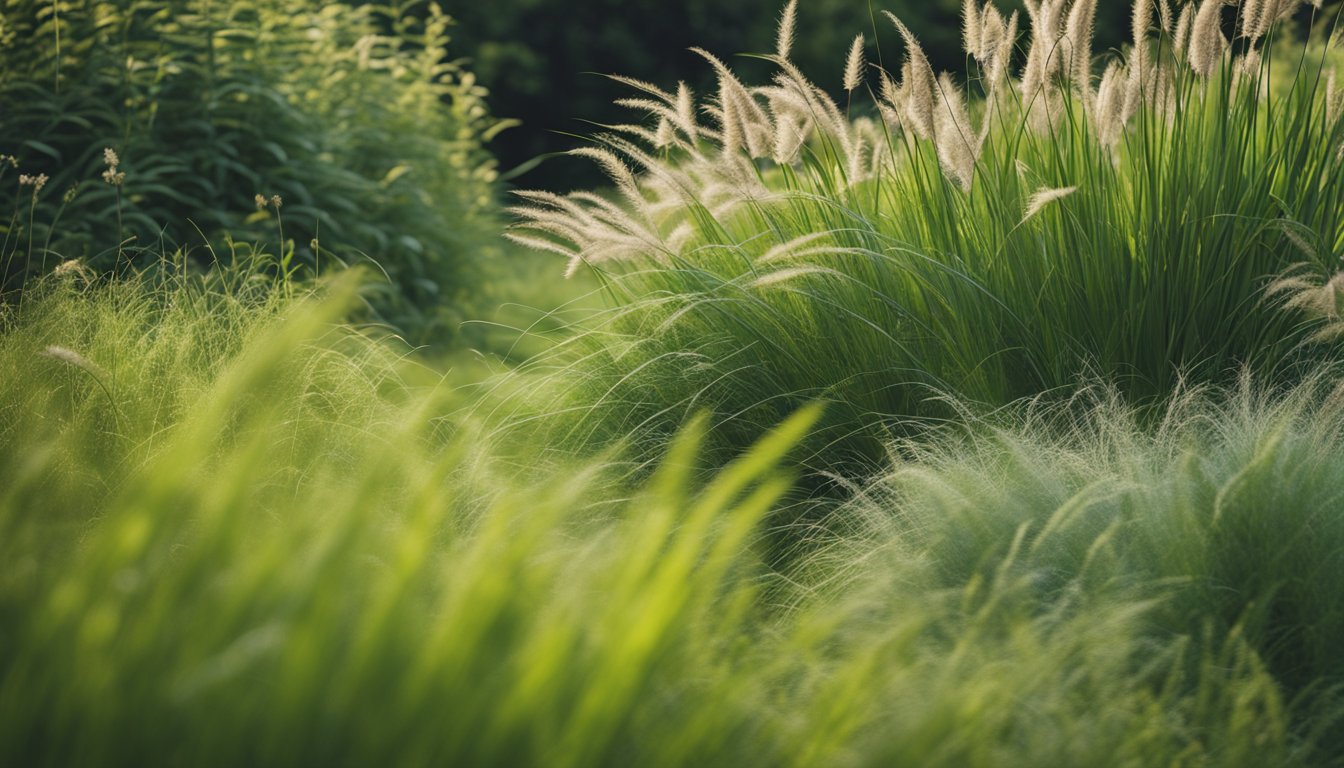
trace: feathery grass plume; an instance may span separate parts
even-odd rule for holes
[[[581,147],[569,150],[568,154],[593,160],[607,175],[615,183],[618,190],[626,199],[635,211],[642,211],[646,201],[640,193],[637,181],[629,166],[612,151],[599,147]]]
[[[1093,118],[1094,129],[1099,141],[1105,146],[1115,146],[1124,128],[1123,116],[1127,75],[1123,64],[1113,60],[1107,64],[1097,89],[1096,108]]]
[[[1149,30],[1151,26],[1154,9],[1152,0],[1135,0],[1132,10],[1131,19],[1131,43],[1136,47],[1144,46],[1148,39]]]
[[[1164,34],[1169,35],[1173,32],[1173,10],[1171,6],[1171,0],[1158,0],[1157,11],[1160,27]]]
[[[692,91],[684,81],[679,81],[677,90],[674,110],[671,116],[676,124],[688,141],[693,145],[697,142],[701,134],[701,130],[695,118],[694,95]]]
[[[1187,60],[1187,53],[1193,20],[1197,7],[1193,2],[1187,2],[1182,5],[1172,40],[1172,51],[1178,60],[1183,62]]]
[[[769,137],[773,136],[773,129],[768,118],[749,90],[743,85],[723,62],[703,49],[697,47],[690,50],[707,60],[716,71],[719,85],[719,96],[718,107],[720,111],[722,150],[730,153],[744,148],[752,158],[768,157],[770,150]]]
[[[1263,15],[1262,17],[1263,6],[1275,4],[1277,0],[1246,0],[1239,11],[1240,25],[1240,35],[1253,43],[1265,34],[1268,25],[1262,25]]]
[[[1335,71],[1332,69],[1327,73],[1325,107],[1327,125],[1332,125],[1344,117],[1344,88],[1338,87]]]
[[[936,76],[918,41],[902,21],[892,13],[884,10],[883,14],[896,26],[906,47],[906,56],[902,70],[901,90],[905,97],[904,110],[908,123],[920,138],[933,139],[935,135],[934,122]]]
[[[1261,276],[1283,270],[1282,254],[1271,247],[1262,222],[1285,214],[1299,219],[1324,242],[1338,243],[1343,185],[1322,120],[1269,120],[1248,94],[1176,69],[1165,39],[1154,41],[1154,4],[1136,4],[1138,44],[1101,68],[1092,116],[1054,122],[1050,136],[1024,131],[1030,106],[1014,98],[969,105],[951,78],[936,77],[909,29],[889,14],[906,47],[898,79],[879,73],[881,118],[906,132],[894,140],[846,114],[787,60],[763,87],[742,87],[765,115],[771,164],[722,150],[712,121],[697,147],[641,160],[630,147],[615,152],[632,165],[645,204],[642,222],[621,221],[626,200],[539,201],[520,229],[577,264],[625,262],[609,271],[619,307],[570,348],[593,354],[576,366],[589,381],[594,411],[619,401],[631,407],[620,415],[662,436],[672,411],[691,401],[739,418],[722,433],[724,446],[738,445],[776,401],[815,391],[849,401],[827,434],[859,468],[879,455],[871,413],[893,414],[879,429],[916,430],[946,414],[918,398],[928,387],[960,390],[987,405],[1070,383],[1084,359],[1123,379],[1127,397],[1160,397],[1174,382],[1173,360],[1189,366],[1206,382],[1242,359],[1285,361],[1308,332],[1282,312],[1244,311],[1264,291]],[[739,291],[760,276],[754,258],[777,244],[813,232],[832,232],[835,249],[779,263],[779,267],[827,266],[849,276],[847,283],[819,276],[745,301]],[[1060,23],[1082,42],[1091,4],[1031,2],[1026,12],[1047,31],[1028,31],[1038,52],[1060,45]],[[1276,116],[1320,107],[1325,85],[1275,93]],[[1065,77],[1045,77],[1039,86],[1057,105],[1079,106],[1070,89],[1079,78],[1071,65]],[[750,103],[724,93],[707,111],[746,124]],[[1037,216],[1054,196],[1072,185],[1089,191]],[[704,367],[654,375],[673,359],[706,361]],[[1200,308],[1176,319],[1167,312],[1174,295]],[[1037,55],[1035,67],[1051,67],[1075,46]],[[987,6],[979,13],[983,41],[1000,18]],[[618,352],[604,339],[624,338],[639,351]],[[1201,8],[1188,4],[1180,9],[1188,28]],[[1174,111],[1175,84],[1193,94]],[[1004,79],[1008,97],[1029,74]],[[770,372],[767,385],[746,383],[759,371]],[[1125,133],[1131,115],[1139,115],[1142,130]],[[926,107],[916,108],[924,85],[931,85]],[[818,462],[836,461],[818,447]]]
[[[1321,7],[1320,0],[1250,0],[1242,10],[1241,34],[1253,43],[1268,33],[1272,26],[1282,19],[1289,16],[1301,5],[1311,5],[1317,9]]]
[[[994,69],[994,59],[998,53],[1001,41],[1006,32],[1004,18],[992,5],[987,4],[981,9],[977,10],[972,0],[969,8],[963,10],[963,14],[972,13],[976,15],[975,22],[978,28],[979,36],[974,42],[975,50],[973,54],[982,67],[986,69],[986,76]]]
[[[797,161],[810,133],[810,125],[794,115],[777,116],[775,123],[775,131],[772,158],[779,166],[790,165]]]
[[[1008,81],[1018,33],[1019,21],[1019,13],[1013,10],[1006,23],[998,12],[994,11],[992,16],[997,22],[996,32],[994,36],[997,41],[997,46],[993,53],[993,61],[991,67],[991,75],[992,85],[996,90],[996,97],[999,84]]]
[[[935,108],[934,128],[936,149],[941,163],[950,178],[956,181],[964,191],[970,191],[979,150],[977,133],[972,127],[964,96],[949,74],[944,72],[938,79],[940,105]]]
[[[1152,19],[1152,0],[1136,0],[1133,7],[1131,20],[1132,46],[1127,64],[1128,77],[1121,115],[1123,124],[1127,125],[1149,95],[1147,91],[1151,85],[1146,79],[1150,71],[1150,55],[1148,43],[1148,32]]]
[[[966,53],[983,64],[987,55],[985,40],[987,29],[984,16],[989,10],[988,3],[983,11],[975,0],[963,0],[961,15],[962,19],[962,31],[963,47]]]
[[[664,117],[659,117],[656,130],[653,135],[652,140],[652,144],[657,148],[662,149],[670,147],[675,145],[677,140],[675,134],[671,121]]]
[[[863,34],[857,34],[851,45],[844,69],[843,86],[845,91],[851,92],[858,88],[861,83],[864,64],[864,38]]]
[[[879,71],[879,97],[888,105],[894,109],[900,109],[903,99],[899,86],[893,78],[884,70]]]
[[[842,280],[847,279],[846,275],[834,269],[817,266],[795,266],[781,269],[766,273],[751,281],[750,286],[757,289],[770,287],[782,283],[813,275],[826,275],[836,277]]]
[[[1283,295],[1282,307],[1287,310],[1296,310],[1319,322],[1320,326],[1311,335],[1308,340],[1312,342],[1326,342],[1344,338],[1344,271],[1340,271],[1324,281],[1317,277],[1295,273],[1292,269],[1284,276],[1279,278],[1266,289],[1266,296]]]
[[[1047,132],[1059,113],[1062,103],[1062,97],[1054,81],[1063,68],[1064,58],[1059,48],[1064,35],[1063,25],[1065,20],[1063,14],[1065,0],[1041,0],[1036,5],[1027,4],[1031,22],[1031,40],[1019,87],[1031,126],[1038,132]]]
[[[1058,188],[1041,188],[1034,192],[1029,199],[1020,223],[1024,223],[1032,218],[1048,205],[1072,194],[1077,191],[1077,186]]]
[[[103,377],[106,373],[102,368],[79,353],[67,347],[58,345],[49,345],[39,352],[40,355],[86,371],[96,377]]]
[[[1066,21],[1066,37],[1072,64],[1070,74],[1075,90],[1081,97],[1086,114],[1091,114],[1095,108],[1095,96],[1091,87],[1091,42],[1093,37],[1097,0],[1075,0]]]
[[[1219,65],[1228,43],[1220,28],[1223,0],[1203,0],[1193,20],[1191,30],[1187,56],[1191,68],[1199,77],[1206,78],[1212,75]]]
[[[777,33],[776,48],[776,55],[783,60],[789,59],[795,34],[798,0],[789,0],[780,16]]]

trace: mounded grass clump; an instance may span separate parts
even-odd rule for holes
[[[1335,641],[1344,630],[1344,608],[1337,598],[1344,586],[1344,521],[1337,512],[1343,485],[1344,385],[1336,373],[1317,376],[1287,392],[1268,392],[1245,381],[1232,391],[1183,392],[1169,402],[1157,425],[1122,404],[1115,391],[1084,390],[1070,402],[1026,402],[988,422],[944,430],[937,439],[902,443],[903,459],[853,498],[834,518],[862,540],[852,561],[841,549],[827,553],[835,566],[861,580],[883,571],[882,558],[919,559],[928,579],[923,589],[957,591],[968,610],[1042,612],[1087,616],[1095,605],[1119,601],[1144,606],[1139,634],[1158,656],[1233,652],[1242,664],[1273,676],[1275,694],[1265,722],[1278,718],[1297,733],[1328,737],[1318,758],[1344,754],[1339,728],[1344,711],[1344,664]],[[999,605],[993,586],[1016,584],[1015,609]]]
[[[337,325],[352,286],[336,283],[317,295],[281,288],[116,284],[87,288],[72,279],[42,285],[6,315],[0,346],[0,744],[0,762],[28,765],[556,764],[561,765],[944,765],[1311,764],[1328,762],[1339,662],[1330,652],[1344,534],[1329,513],[1339,496],[1341,413],[1325,382],[1280,399],[1243,395],[1224,408],[1182,403],[1154,442],[1118,406],[1089,420],[941,437],[833,517],[829,536],[811,539],[787,572],[766,565],[760,540],[790,483],[774,468],[817,418],[809,407],[722,469],[696,470],[706,421],[693,420],[648,480],[632,484],[616,464],[569,465],[532,484],[494,472],[490,444],[439,419],[453,396],[387,346]]]
[[[518,241],[565,255],[572,271],[592,269],[607,282],[616,307],[537,367],[561,381],[552,410],[582,414],[561,426],[556,439],[602,441],[638,428],[655,442],[692,409],[713,409],[719,444],[736,447],[810,397],[833,403],[811,448],[821,466],[866,469],[882,461],[885,439],[954,415],[939,394],[992,407],[1073,384],[1085,373],[1112,380],[1133,403],[1161,399],[1181,380],[1225,382],[1241,366],[1268,378],[1300,376],[1299,364],[1334,355],[1319,333],[1338,314],[1332,279],[1344,242],[1344,93],[1337,85],[1328,46],[1269,45],[1300,3],[1135,3],[1132,47],[1099,63],[1090,54],[1095,1],[1045,0],[1007,18],[991,4],[966,3],[965,44],[972,73],[965,86],[933,72],[917,42],[894,16],[903,40],[903,64],[892,73],[867,64],[857,40],[842,74],[849,101],[837,105],[790,62],[796,6],[784,11],[772,83],[749,87],[714,56],[703,53],[719,75],[719,93],[702,103],[688,89],[629,82],[638,93],[624,103],[650,116],[644,123],[617,127],[574,153],[595,159],[615,180],[615,195],[524,193]],[[1315,319],[1282,309],[1284,299],[1315,310]],[[1313,20],[1319,34],[1332,31],[1333,17]]]

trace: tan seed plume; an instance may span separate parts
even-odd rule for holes
[[[864,66],[864,56],[863,52],[864,42],[864,35],[858,34],[851,45],[844,72],[843,85],[845,91],[851,92],[858,88],[862,80],[862,73]]]
[[[1072,194],[1078,190],[1076,186],[1058,188],[1042,188],[1033,193],[1028,202],[1021,223],[1024,223],[1035,216],[1048,205]]]

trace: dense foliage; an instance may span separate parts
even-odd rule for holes
[[[0,725],[0,763],[22,765],[753,765],[1273,765],[1321,763],[1336,753],[1340,566],[1344,530],[1333,511],[1344,477],[1340,399],[1313,385],[1280,402],[1248,390],[1221,407],[1193,397],[1174,409],[1155,442],[1123,408],[1108,407],[1062,431],[1027,417],[995,434],[981,425],[934,442],[834,517],[785,572],[764,563],[758,537],[789,483],[775,468],[817,415],[807,408],[702,484],[692,470],[704,422],[692,422],[649,482],[630,487],[617,463],[572,464],[531,485],[489,460],[490,444],[434,419],[453,399],[391,348],[331,322],[342,314],[352,286],[337,283],[318,295],[246,281],[208,285],[189,278],[91,288],[73,274],[42,285],[5,317],[0,344]]]
[[[129,260],[151,266],[165,249],[181,248],[198,261],[230,260],[226,240],[278,243],[300,263],[373,260],[391,279],[373,298],[384,315],[420,337],[453,331],[470,280],[480,279],[478,265],[494,253],[493,163],[480,144],[494,129],[474,79],[448,60],[446,18],[431,6],[420,21],[404,6],[320,4],[304,0],[211,2],[207,0],[138,0],[129,3],[16,0],[6,3],[0,16],[0,152],[18,159],[5,184],[21,174],[49,179],[35,196],[37,215],[29,216],[31,188],[19,188],[7,234],[13,240],[37,242],[5,265],[4,286],[13,290],[26,275],[74,257],[103,272]],[[112,149],[120,165],[110,168],[104,150]]]

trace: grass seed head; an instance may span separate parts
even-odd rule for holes
[[[1201,77],[1207,78],[1216,70],[1227,46],[1227,41],[1220,30],[1222,0],[1203,0],[1201,5],[1192,22],[1187,58],[1193,71]]]
[[[864,62],[863,48],[864,44],[864,35],[858,34],[852,43],[846,62],[843,81],[843,87],[848,92],[852,92],[861,85]]]
[[[887,11],[882,11],[897,28],[906,46],[906,59],[903,66],[902,89],[905,96],[905,111],[908,121],[920,138],[930,139],[934,138],[934,91],[936,79],[931,66],[916,38],[899,18]]]
[[[776,48],[776,53],[779,58],[785,60],[789,58],[794,38],[796,25],[797,5],[798,0],[790,0],[781,14],[777,35]]]
[[[1186,60],[1187,52],[1194,15],[1196,8],[1195,4],[1187,3],[1182,8],[1180,12],[1173,37],[1172,48],[1174,54],[1181,60]]]
[[[962,26],[963,46],[966,53],[983,63],[986,55],[986,49],[984,44],[985,30],[985,14],[991,9],[987,6],[983,11],[977,5],[976,0],[963,0],[962,11]]]
[[[1062,188],[1042,188],[1033,193],[1029,199],[1021,222],[1024,223],[1035,216],[1048,205],[1064,198],[1077,191],[1076,185]]]

